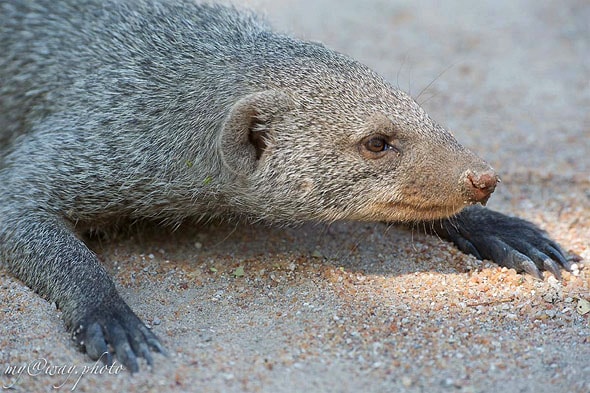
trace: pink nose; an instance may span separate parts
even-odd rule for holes
[[[469,199],[469,202],[478,202],[485,204],[495,189],[498,179],[497,175],[492,170],[481,173],[475,173],[471,171],[468,171],[465,180],[466,193]]]

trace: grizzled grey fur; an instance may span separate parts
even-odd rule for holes
[[[173,226],[186,219],[237,218],[283,223],[348,219],[399,222],[427,221],[431,229],[456,243],[462,250],[541,277],[540,270],[549,270],[558,277],[560,267],[570,268],[560,248],[532,224],[473,205],[487,200],[497,184],[496,173],[483,161],[463,147],[408,96],[353,59],[322,46],[275,33],[255,16],[217,5],[199,5],[184,0],[38,0],[0,1],[0,262],[18,278],[59,306],[76,342],[95,360],[112,347],[123,364],[135,372],[139,355],[152,362],[150,350],[163,351],[159,341],[122,300],[98,259],[77,236],[81,228],[99,227],[123,220],[151,219]]]

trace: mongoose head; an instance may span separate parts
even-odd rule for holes
[[[234,202],[253,217],[275,221],[334,220],[407,221],[436,219],[453,215],[467,205],[480,202],[484,204],[494,190],[498,179],[492,168],[473,153],[459,144],[451,134],[433,121],[411,97],[393,87],[366,67],[348,58],[318,46],[315,55],[302,58],[294,56],[283,64],[260,72],[269,75],[266,83],[260,90],[244,97],[234,104],[227,117],[222,133],[220,147],[225,166],[234,174],[233,190]]]

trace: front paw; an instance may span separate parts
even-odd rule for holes
[[[557,279],[561,279],[560,268],[572,271],[572,264],[568,260],[559,245],[547,237],[546,233],[528,221],[506,215],[475,205],[466,208],[455,216],[442,221],[440,226],[435,223],[435,231],[452,242],[462,251],[473,255],[480,259],[488,259],[502,266],[513,268],[519,272],[524,271],[540,279],[544,276],[540,273],[544,270],[551,272]]]
[[[133,373],[139,370],[137,357],[143,357],[151,367],[152,361],[150,350],[166,354],[158,339],[133,312],[121,298],[116,294],[102,301],[100,305],[88,311],[73,327],[72,338],[82,350],[86,352],[94,360],[102,359],[106,364],[112,364],[112,354],[116,353],[118,360]]]

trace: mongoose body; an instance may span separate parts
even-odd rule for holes
[[[156,220],[172,226],[186,219],[224,218],[289,223],[308,221],[360,220],[398,222],[424,221],[464,251],[540,277],[543,269],[559,276],[559,267],[570,267],[559,247],[532,224],[474,205],[486,202],[496,186],[497,176],[489,165],[458,143],[444,128],[435,123],[413,99],[355,60],[315,43],[306,42],[276,33],[253,15],[217,5],[196,5],[192,1],[36,0],[0,3],[0,261],[21,280],[59,306],[76,342],[94,359],[111,349],[134,372],[139,355],[151,362],[150,350],[162,350],[159,342],[122,300],[98,259],[77,236],[81,227],[102,227],[123,220]]]

